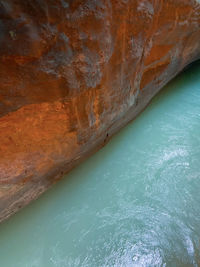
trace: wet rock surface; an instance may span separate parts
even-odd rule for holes
[[[0,162],[0,220],[4,219],[37,197],[79,162],[94,152],[107,142],[112,135],[141,112],[155,94],[188,64],[200,58],[200,3],[195,0],[158,1],[148,0],[99,0],[71,1],[61,0],[53,1],[37,0],[15,0],[0,1]]]

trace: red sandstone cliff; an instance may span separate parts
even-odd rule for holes
[[[49,0],[0,0],[0,221],[6,218],[40,194],[82,159],[102,146],[112,134],[136,116],[162,87],[188,64],[200,57],[200,3],[196,0]]]

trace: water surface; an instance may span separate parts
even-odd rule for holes
[[[0,267],[22,267],[81,266],[86,267],[117,266],[200,266],[200,116],[200,64],[198,63],[175,79],[155,98],[150,106],[134,121],[114,136],[108,145],[74,170],[61,181],[39,199],[5,222],[0,225]]]

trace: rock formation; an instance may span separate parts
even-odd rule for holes
[[[0,160],[0,222],[37,197],[79,162],[105,144],[111,136],[141,112],[155,94],[170,80],[188,64],[200,57],[200,3],[196,0],[58,0],[0,0]]]

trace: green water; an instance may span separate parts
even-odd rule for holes
[[[198,63],[178,77],[166,87],[162,91],[142,114],[112,139],[108,145],[73,171],[38,200],[33,203],[4,223],[0,225],[0,267],[22,267],[81,266],[85,267],[114,266],[200,266],[200,121],[200,64]]]

